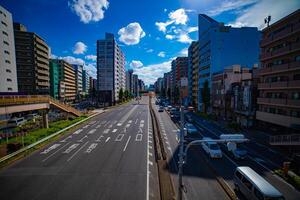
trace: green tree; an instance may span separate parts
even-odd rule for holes
[[[208,81],[207,80],[204,82],[204,86],[202,90],[201,91],[203,105],[203,109],[204,113],[207,113],[208,108],[210,105],[210,90]]]
[[[119,101],[122,102],[123,102],[124,94],[123,89],[122,87],[119,91]]]
[[[127,90],[125,90],[124,94],[124,98],[127,100],[130,98],[129,91]]]

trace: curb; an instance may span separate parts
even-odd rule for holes
[[[96,113],[76,123],[64,128],[63,129],[48,136],[38,141],[23,148],[17,151],[5,156],[1,158],[0,159],[0,164],[20,154],[48,140],[60,134],[65,131],[69,130],[69,129],[90,119],[91,118],[103,113],[105,113],[105,111],[104,111],[100,113]]]

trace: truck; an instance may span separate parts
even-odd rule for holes
[[[227,142],[227,143],[222,145],[222,149],[229,154],[229,156],[237,160],[241,160],[246,158],[247,154],[247,152],[246,150],[242,148],[240,143],[243,143],[241,142]],[[220,139],[246,139],[244,135],[242,134],[221,134],[220,137]]]

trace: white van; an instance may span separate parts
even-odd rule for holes
[[[202,142],[202,147],[207,154],[212,158],[222,158],[222,152],[219,146],[216,142]],[[212,140],[212,138],[207,137],[203,137],[203,140]]]
[[[234,182],[235,190],[240,192],[247,198],[245,199],[254,200],[283,200],[285,199],[281,193],[274,187],[258,174],[253,170],[249,167],[245,166],[241,167],[237,167],[235,172],[234,175]]]
[[[22,118],[15,118],[8,120],[7,125],[9,127],[15,127],[23,125],[26,121],[24,118],[25,117],[20,117]]]

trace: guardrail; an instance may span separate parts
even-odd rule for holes
[[[10,154],[5,156],[1,158],[0,159],[0,163],[2,163],[24,152],[46,141],[54,137],[71,128],[83,122],[88,120],[93,117],[101,113],[95,113],[95,114],[88,117],[65,128],[44,138],[38,141],[23,148]]]

